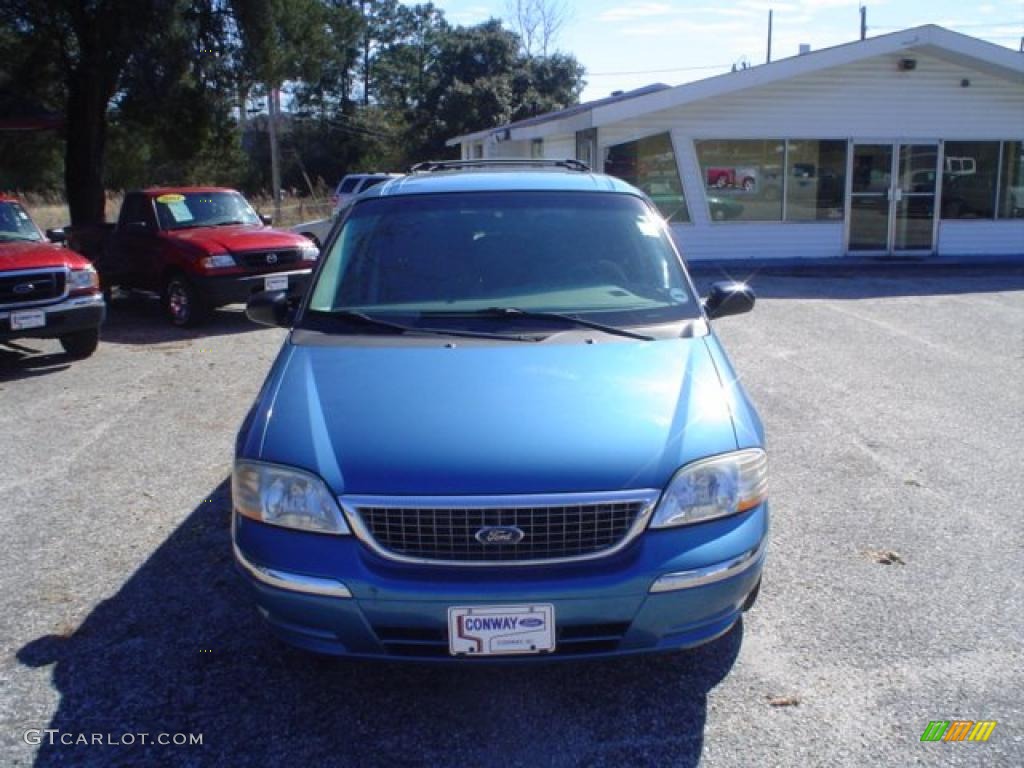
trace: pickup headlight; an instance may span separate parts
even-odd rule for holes
[[[228,268],[237,266],[236,262],[231,254],[224,253],[205,257],[201,259],[201,264],[205,269],[224,268]]]
[[[767,457],[762,449],[746,449],[687,464],[677,471],[663,493],[650,524],[652,528],[672,527],[724,517],[751,509],[767,499]]]
[[[86,292],[98,290],[100,286],[99,278],[97,272],[94,267],[90,266],[80,269],[74,269],[70,270],[68,278],[68,289],[72,292]]]
[[[288,528],[334,534],[350,534],[349,529],[335,500],[324,482],[318,477],[303,470],[277,465],[239,460],[235,463],[232,479],[233,505],[240,514],[258,521]]]
[[[315,261],[318,259],[320,252],[319,248],[311,242],[305,243],[300,246],[300,258],[304,261]]]

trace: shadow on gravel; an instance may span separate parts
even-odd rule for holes
[[[37,752],[36,766],[184,765],[395,766],[495,765],[508,766],[696,766],[702,753],[707,694],[729,673],[743,638],[740,624],[720,640],[691,652],[651,657],[532,666],[459,668],[353,662],[305,654],[278,643],[263,626],[229,555],[229,487],[226,480],[190,515],[112,597],[99,605],[70,637],[44,636],[18,651],[20,663],[36,668],[52,665],[52,682],[62,698],[49,727],[66,734],[147,733],[152,741],[161,733],[202,733],[202,746],[131,745],[50,745],[45,739]]]
[[[711,283],[720,280],[735,279],[749,282],[758,298],[797,298],[850,300],[905,296],[918,296],[1000,292],[1024,290],[1024,270],[1007,268],[1003,271],[966,269],[946,270],[921,266],[916,269],[901,267],[884,271],[845,272],[837,271],[802,271],[796,267],[782,274],[772,269],[771,273],[739,266],[733,269],[718,269],[711,271],[691,266],[692,276],[700,294],[705,296]]]
[[[72,363],[72,359],[63,353],[48,353],[39,349],[40,341],[31,339],[17,341],[14,345],[0,345],[0,382],[41,376],[66,370]]]
[[[109,303],[107,318],[101,332],[101,343],[140,345],[192,340],[205,337],[231,335],[259,330],[263,327],[249,320],[241,306],[220,308],[211,312],[205,323],[198,327],[186,329],[176,328],[169,323],[158,300],[141,294],[125,294],[121,293]]]

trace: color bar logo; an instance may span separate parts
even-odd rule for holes
[[[920,740],[929,742],[940,741],[968,741],[987,742],[998,722],[996,721],[930,721]]]

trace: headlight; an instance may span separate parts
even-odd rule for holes
[[[201,261],[202,266],[207,269],[232,267],[236,266],[236,262],[232,255],[225,253],[205,257]]]
[[[300,252],[301,260],[306,261],[315,261],[318,259],[320,252],[316,245],[310,242],[302,244],[300,248]]]
[[[90,266],[82,269],[72,269],[69,274],[69,282],[68,286],[70,291],[83,291],[99,289],[100,284],[98,275],[94,267]]]
[[[236,461],[232,478],[233,505],[240,514],[258,521],[289,528],[335,534],[350,534],[349,529],[332,494],[321,479],[303,470],[258,462]]]
[[[767,499],[767,457],[762,449],[747,449],[690,463],[677,471],[663,493],[650,525],[654,528],[678,526],[722,517],[749,510]]]

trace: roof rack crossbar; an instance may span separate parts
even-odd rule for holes
[[[426,173],[467,168],[506,167],[559,167],[571,170],[587,173],[591,170],[587,164],[575,159],[510,158],[492,159],[478,159],[431,161],[420,162],[410,167],[410,173]]]

